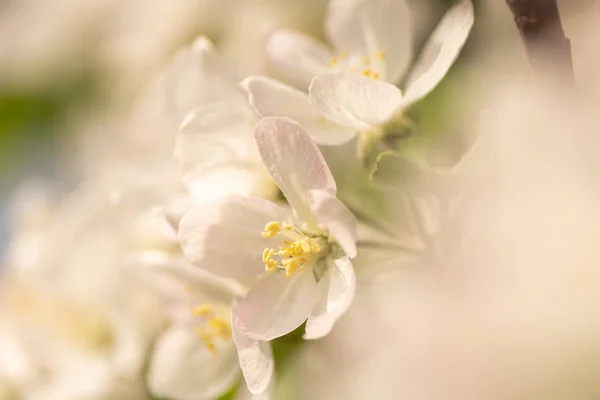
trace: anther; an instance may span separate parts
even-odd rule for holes
[[[262,258],[264,263],[266,263],[270,260],[274,253],[274,250],[270,248],[265,248],[263,252]]]
[[[281,228],[281,224],[277,221],[271,221],[265,225],[264,231],[262,232],[262,236],[266,238],[272,237],[279,232],[280,232]]]
[[[267,272],[271,272],[275,271],[278,267],[278,264],[276,260],[270,259],[265,264],[265,269]]]
[[[285,270],[286,270],[285,276],[288,278],[297,270],[300,264],[298,260],[291,260],[291,261],[287,263]]]
[[[212,314],[212,307],[208,304],[202,304],[193,308],[193,314],[197,316],[207,316]]]

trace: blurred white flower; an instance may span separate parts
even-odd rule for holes
[[[170,174],[162,176],[150,168],[143,168],[143,175],[133,168],[119,168],[119,177],[111,176],[110,172],[93,178],[59,201],[37,201],[41,196],[35,191],[33,201],[19,197],[21,203],[31,203],[23,208],[27,218],[17,218],[24,221],[23,232],[17,231],[10,245],[11,251],[3,267],[2,323],[0,361],[0,381],[5,381],[23,399],[73,399],[148,398],[142,375],[150,344],[164,318],[160,305],[134,270],[129,269],[131,254],[150,248],[168,249],[178,245],[173,239],[167,240],[163,230],[169,225],[163,220],[163,226],[154,222],[152,208],[165,201],[163,196],[175,189],[168,184]]]
[[[170,328],[162,334],[155,346],[148,375],[148,384],[152,393],[157,396],[181,400],[190,400],[213,399],[227,392],[238,382],[241,368],[250,393],[262,393],[268,390],[272,378],[274,363],[269,344],[248,338],[236,330],[235,325],[231,324],[232,307],[236,296],[241,296],[240,288],[230,281],[216,277],[204,271],[196,269],[181,256],[177,258],[172,257],[167,261],[158,259],[158,264],[154,266],[154,272],[159,272],[156,281],[168,308],[172,321]]]
[[[60,287],[46,288],[34,282],[21,282],[11,278],[4,284],[0,307],[2,311],[2,329],[0,333],[0,387],[5,386],[18,397],[35,400],[66,399],[109,399],[115,396],[136,399],[146,399],[146,392],[141,377],[141,359],[131,358],[146,346],[131,308],[92,294],[86,298],[79,296],[65,295]]]
[[[234,277],[243,282],[252,282],[259,277],[233,313],[233,320],[241,332],[259,340],[270,340],[292,331],[308,319],[305,338],[314,338],[326,335],[351,302],[354,290],[354,272],[349,260],[356,255],[356,235],[354,218],[348,209],[335,197],[336,185],[320,152],[305,131],[296,123],[285,118],[264,118],[257,126],[255,135],[262,160],[293,209],[294,214],[268,201],[254,198],[231,197],[192,208],[183,218],[179,226],[179,238],[185,255],[197,266],[225,277]],[[275,251],[270,243],[274,237],[283,237],[281,247]]]
[[[411,61],[412,51],[409,16],[406,5],[400,0],[332,0],[326,24],[327,34],[341,53],[336,56],[326,47],[302,35],[287,31],[274,32],[269,39],[268,48],[274,61],[293,76],[302,78],[304,86],[310,81],[309,95],[266,78],[252,77],[246,80],[244,85],[250,96],[250,101],[262,116],[285,116],[299,121],[320,144],[339,144],[349,141],[360,132],[363,146],[368,147],[401,122],[403,110],[425,96],[439,83],[453,63],[467,38],[473,23],[473,7],[470,0],[463,0],[447,12],[425,45],[418,60],[407,75],[404,93],[391,83],[397,83]]]
[[[176,59],[170,71],[173,77],[170,90],[169,104],[173,118],[181,122],[175,145],[175,158],[182,174],[182,181],[197,200],[209,200],[231,194],[252,195],[269,198],[274,197],[277,190],[260,161],[253,142],[252,133],[258,118],[240,91],[231,64],[217,53],[210,42],[201,36],[190,48],[183,51]]]

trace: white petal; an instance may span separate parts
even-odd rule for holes
[[[313,313],[307,321],[304,337],[304,339],[317,339],[326,336],[331,330],[336,321],[344,314],[352,302],[355,292],[356,280],[353,267],[348,257],[343,257],[335,261],[335,265],[330,274],[330,280],[327,295],[326,307]]]
[[[401,108],[403,100],[401,91],[391,84],[356,74],[348,73],[325,74],[317,77],[311,83],[309,91],[310,101],[326,118],[343,126],[364,130],[381,125],[386,122]]]
[[[313,78],[317,75],[327,72],[328,64],[333,56],[332,52],[324,45],[313,38],[297,32],[286,30],[277,30],[270,34],[267,40],[266,50],[268,55],[271,60],[288,78],[293,79],[293,82],[301,87],[307,88]]]
[[[333,195],[323,190],[313,190],[309,192],[310,205],[311,209],[316,216],[320,224],[324,225],[328,228],[330,233],[345,252],[348,257],[353,258],[356,256],[356,249],[357,233],[355,217],[345,205]]]
[[[182,181],[197,200],[210,200],[232,194],[246,195],[253,192],[268,175],[261,165],[252,138],[253,127],[256,118],[247,105],[237,107],[227,102],[219,102],[198,107],[187,115],[178,132],[175,145],[175,160],[182,174]]]
[[[257,340],[246,336],[236,328],[234,321],[232,321],[232,328],[233,336],[237,349],[239,362],[249,391],[254,394],[259,394],[267,391],[272,381],[274,369],[274,361],[270,344],[267,342]],[[238,307],[234,304],[233,311]],[[234,315],[238,312],[234,311]]]
[[[381,78],[388,82],[394,83],[402,76],[412,58],[412,30],[409,10],[404,0],[330,0],[326,21],[326,32],[332,43],[341,51],[343,50],[372,58],[372,63],[379,62],[373,55],[381,51],[385,52],[385,67]],[[377,70],[377,66],[368,66]]]
[[[275,117],[262,118],[256,126],[255,137],[259,152],[264,164],[292,207],[300,218],[307,223],[315,223],[314,218],[308,204],[308,191],[314,189],[323,189],[335,195],[336,187],[334,179],[321,153],[311,138],[298,123],[287,118]]]
[[[265,247],[269,247],[272,243],[260,235],[267,223],[274,220],[280,221],[285,219],[286,214],[281,208],[266,200],[252,198],[232,197],[207,203],[193,207],[181,220],[178,233],[179,239],[183,252],[190,261],[201,268],[221,276],[244,279],[256,276],[264,272],[264,265],[262,261],[262,253]]]
[[[194,305],[207,303],[224,308],[229,308],[235,297],[241,295],[245,292],[235,281],[222,278],[192,265],[181,255],[177,257],[173,256],[167,259],[153,261],[148,259],[144,266],[144,277],[151,286],[160,297],[171,319],[183,324],[190,322],[193,316],[189,309]],[[146,251],[145,256],[151,255]]]
[[[293,274],[290,278],[286,278],[284,273],[271,273],[262,279],[252,287],[246,296],[241,302],[233,316],[237,328],[243,333],[255,339],[266,341],[282,336],[292,331],[302,324],[309,316],[317,299],[317,283],[310,269],[305,271]]]
[[[255,75],[244,80],[241,85],[249,94],[249,101],[262,117],[287,117],[296,121],[320,144],[335,145],[347,142],[356,134],[356,130],[346,128],[326,120],[310,102],[307,94],[275,80]]]
[[[210,103],[224,101],[239,105],[243,104],[243,99],[237,87],[237,80],[231,66],[225,59],[221,57],[207,38],[200,37],[189,47],[180,52],[167,71],[167,106],[177,125],[181,122],[187,113],[196,107]]]
[[[418,60],[407,79],[405,96],[408,103],[416,102],[428,94],[444,77],[454,62],[465,43],[474,21],[473,5],[470,0],[463,0],[447,12],[428,40]]]
[[[159,340],[155,348],[149,369],[148,380],[149,389],[155,397],[174,398],[184,400],[196,400],[213,399],[221,395],[233,385],[239,376],[239,368],[235,348],[232,342],[218,348],[218,353],[214,355],[208,351],[199,337],[187,329],[171,328]]]

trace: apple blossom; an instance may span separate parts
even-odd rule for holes
[[[331,0],[325,29],[330,39],[340,53],[334,56],[325,46],[304,36],[287,31],[276,31],[270,37],[267,48],[276,64],[285,71],[306,83],[310,82],[308,94],[265,77],[249,77],[242,84],[249,93],[250,101],[262,116],[288,116],[302,124],[319,144],[334,145],[349,141],[359,133],[361,138],[360,155],[364,158],[374,145],[389,133],[403,128],[403,111],[426,95],[439,83],[453,63],[467,38],[473,23],[473,7],[470,0],[463,0],[447,12],[425,45],[419,58],[404,79],[404,92],[393,84],[399,82],[411,60],[412,54],[410,27],[407,8],[402,0]]]
[[[290,332],[307,320],[305,338],[316,338],[326,335],[351,302],[354,291],[354,271],[349,259],[356,255],[356,229],[353,215],[336,197],[336,184],[319,150],[305,131],[295,122],[285,118],[265,118],[257,124],[255,135],[260,155],[266,167],[291,206],[292,211],[265,200],[246,197],[229,197],[194,207],[184,215],[179,225],[179,239],[186,257],[200,268],[222,276],[235,278],[252,285],[233,313],[233,321],[238,330],[249,337],[260,340],[270,340]]]

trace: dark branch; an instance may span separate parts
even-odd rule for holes
[[[564,80],[570,81],[574,80],[570,42],[565,36],[562,26],[556,0],[505,0],[514,15],[515,22],[523,40],[532,67],[537,74],[545,78],[555,78],[560,77]]]

